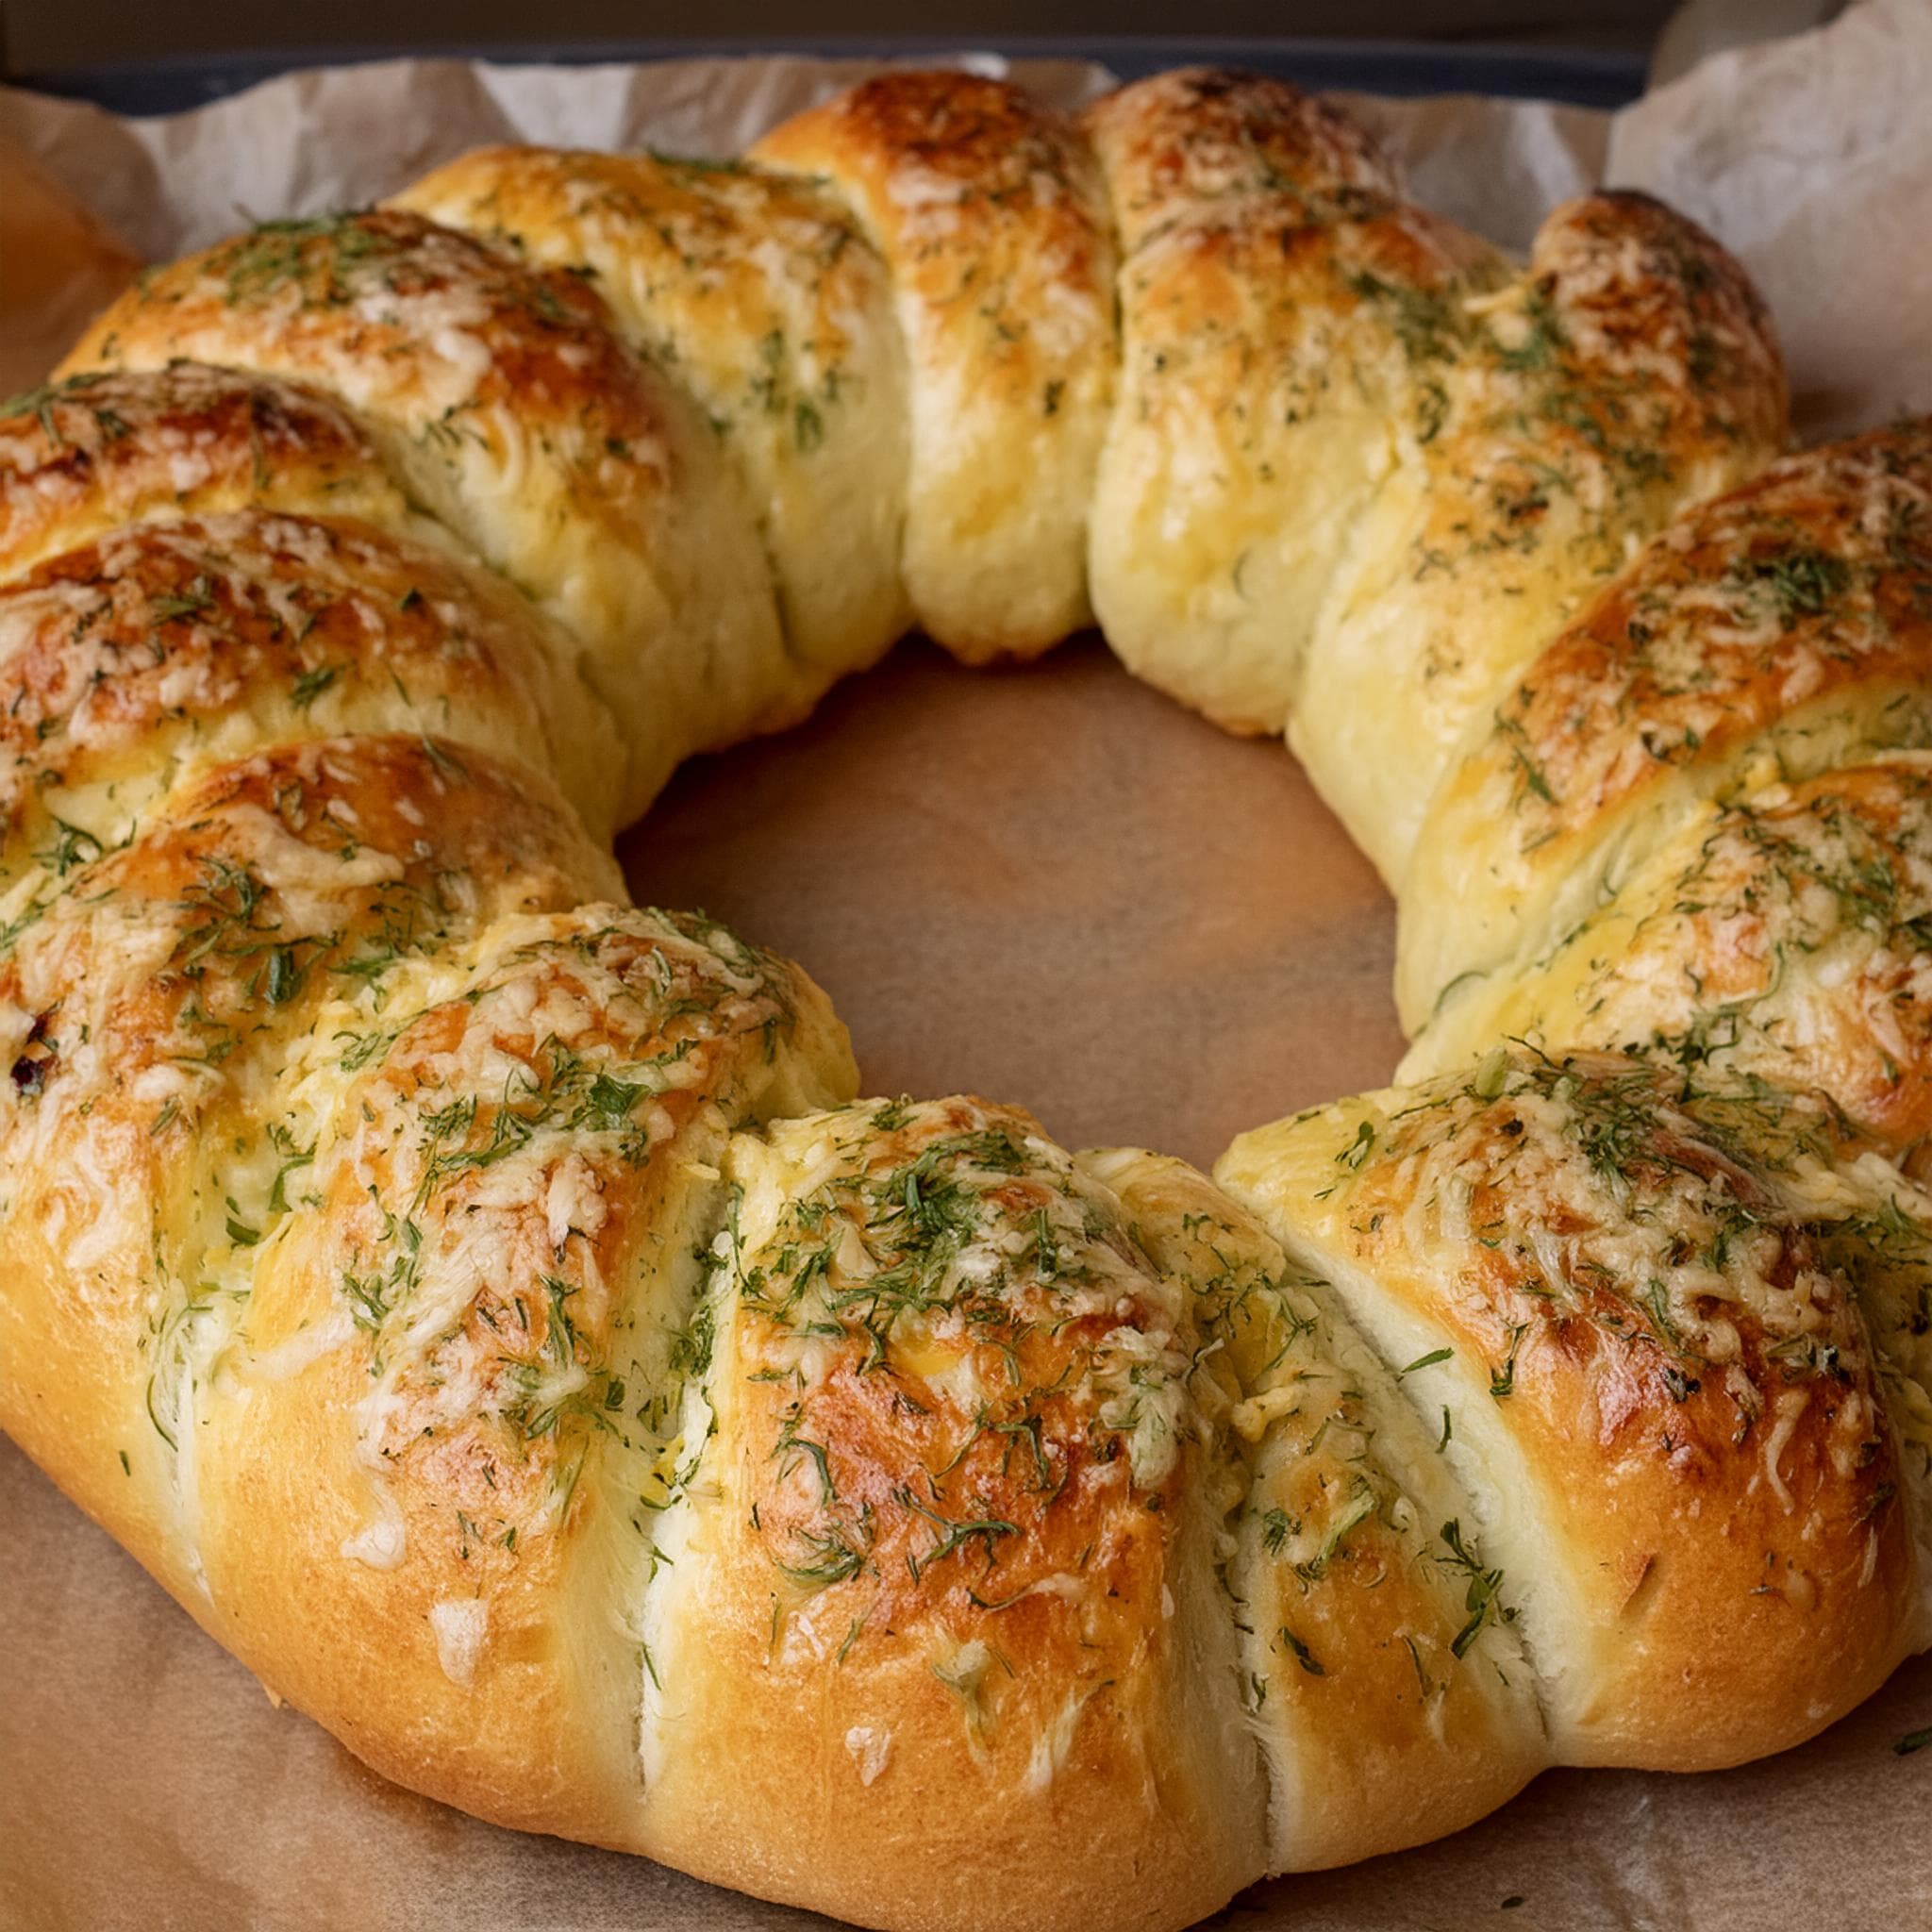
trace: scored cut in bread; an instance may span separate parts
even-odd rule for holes
[[[1790,458],[1776,338],[1744,274],[1708,235],[1642,196],[1591,194],[1553,213],[1523,265],[1407,200],[1396,169],[1345,114],[1264,77],[1191,70],[1125,87],[1074,120],[983,76],[895,72],[835,97],[727,162],[493,148],[445,165],[383,208],[273,224],[142,278],[88,331],[57,381],[0,410],[0,1424],[262,1680],[389,1777],[499,1823],[644,1853],[726,1885],[900,1932],[1175,1931],[1258,1877],[1388,1853],[1471,1823],[1550,1765],[1726,1766],[1812,1736],[1932,1639],[1932,1195],[1924,636],[1932,607],[1932,477],[1923,423]],[[1282,734],[1398,894],[1406,1084],[1250,1131],[1208,1176],[1145,1149],[1063,1150],[1023,1109],[979,1098],[866,1099],[843,1028],[807,974],[701,915],[629,908],[607,843],[690,755],[788,724],[915,625],[967,661],[1032,657],[1095,617],[1128,668],[1232,729]]]
[[[1924,995],[1924,942],[1932,928],[1932,753],[1903,750],[1696,810],[1545,958],[1519,975],[1498,975],[1467,1000],[1452,1004],[1414,1042],[1399,1073],[1408,1082],[1473,1061],[1497,1038],[1526,1040],[1546,1051],[1618,1048],[1657,1056],[1689,1069],[1758,1077],[1779,1087],[1832,1095],[1844,1135],[1907,1153],[1932,1133],[1932,1089],[1913,1072],[1929,1064],[1923,1034],[1932,1016]]]

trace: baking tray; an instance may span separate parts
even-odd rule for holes
[[[1314,90],[1359,92],[1399,97],[1468,92],[1550,100],[1611,110],[1638,98],[1644,86],[1645,59],[1634,54],[1401,41],[1131,36],[1002,38],[986,43],[974,37],[907,36],[884,38],[759,38],[756,42],[709,40],[595,40],[492,45],[436,43],[234,51],[103,64],[6,76],[12,84],[94,104],[123,115],[152,115],[183,111],[294,70],[402,58],[480,58],[501,63],[582,65],[751,54],[800,54],[830,58],[916,59],[957,54],[964,42],[1014,58],[1091,59],[1105,64],[1124,81],[1181,64],[1239,65],[1271,73]]]

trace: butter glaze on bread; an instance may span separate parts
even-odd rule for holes
[[[1346,115],[1259,76],[1190,71],[1124,88],[1074,121],[990,78],[892,73],[773,130],[742,162],[490,149],[443,167],[380,210],[275,224],[143,277],[0,430],[0,1424],[262,1680],[391,1778],[500,1823],[635,1851],[760,1895],[907,1932],[1183,1926],[1260,1876],[1373,1857],[1463,1826],[1553,1764],[1722,1767],[1811,1736],[1932,1639],[1932,1221],[1924,630],[1932,604],[1924,425],[1787,458],[1784,375],[1763,307],[1715,241],[1644,197],[1593,194],[1553,212],[1522,266],[1423,208]],[[916,624],[968,661],[1033,655],[1096,616],[1129,668],[1233,729],[1283,734],[1399,894],[1407,1083],[1251,1131],[1207,1175],[1149,1150],[1062,1150],[1024,1109],[978,1098],[865,1099],[843,1028],[805,973],[699,915],[629,908],[605,841],[690,754],[787,724]]]

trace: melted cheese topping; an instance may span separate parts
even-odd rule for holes
[[[1591,912],[1705,796],[1746,792],[1777,776],[1802,780],[1871,748],[1922,744],[1932,735],[1932,716],[1921,691],[1932,614],[1932,429],[1908,425],[1793,458],[1672,525],[1535,662],[1472,738],[1434,805],[1405,889],[1398,997],[1413,1028],[1457,976],[1526,963]]]
[[[718,1457],[696,1457],[685,1480],[732,1501],[733,1563],[772,1599],[771,1668],[805,1675],[903,1650],[951,1693],[971,1756],[1017,1750],[1014,1774],[1050,1783],[1102,1678],[1127,1669],[1135,1619],[1170,1615],[1167,1541],[1207,1427],[1188,1387],[1195,1341],[1181,1287],[1151,1265],[1124,1222],[1120,1205],[1017,1110],[958,1100],[868,1104],[784,1123],[733,1141],[724,1171],[739,1193],[702,1319],[702,1353],[721,1429]],[[1008,1651],[1063,1655],[1065,1680],[1016,1671]],[[1042,1740],[1030,1759],[1018,1737]]]
[[[1829,1147],[1816,1117],[1718,1088],[1687,1109],[1650,1069],[1614,1060],[1555,1062],[1496,1051],[1469,1082],[1433,1082],[1380,1129],[1365,1123],[1355,1157],[1341,1174],[1368,1254],[1393,1244],[1445,1281],[1463,1280],[1493,1311],[1492,1380],[1511,1380],[1524,1339],[1585,1310],[1612,1331],[1648,1331],[1665,1360],[1695,1365],[1722,1377],[1747,1420],[1764,1405],[1766,1374],[1797,1380],[1858,1368],[1870,1354],[1847,1302],[1804,1238],[1798,1208],[1762,1176],[1765,1149],[1807,1125],[1817,1138],[1790,1156],[1814,1165]]]
[[[1925,943],[1932,916],[1932,769],[1924,753],[1901,755],[1705,808],[1536,970],[1452,1008],[1418,1042],[1403,1071],[1410,1079],[1473,1056],[1480,1041],[1510,1035],[1556,1051],[1579,1046],[1618,1047],[1723,1074],[1757,1075],[1787,1088],[1825,1091],[1844,1109],[1847,1129],[1904,1154],[1932,1132],[1932,961]]]
[[[391,529],[409,526],[411,515],[369,439],[349,413],[323,393],[303,385],[173,359],[163,368],[133,375],[93,371],[33,391],[0,421],[0,574],[11,575],[120,526],[145,519],[218,513],[249,505],[361,517]]]

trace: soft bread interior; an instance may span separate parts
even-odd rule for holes
[[[1235,1450],[1236,1484],[1220,1516],[1218,1579],[1242,1647],[1245,1707],[1270,1765],[1270,1870],[1307,1870],[1415,1842],[1490,1810],[1542,1766],[1546,1752],[1534,1678],[1516,1646],[1509,1606],[1489,1587],[1469,1501],[1381,1358],[1361,1341],[1328,1284],[1295,1265],[1250,1213],[1186,1163],[1136,1149],[1083,1153],[1082,1167],[1119,1193],[1149,1255],[1191,1293],[1202,1338],[1195,1385]]]

